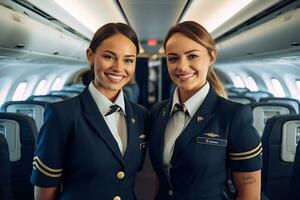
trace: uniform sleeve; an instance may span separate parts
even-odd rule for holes
[[[62,121],[58,117],[51,105],[49,104],[44,114],[45,120],[44,124],[41,129],[38,135],[37,140],[37,146],[33,160],[33,169],[31,177],[31,181],[34,185],[42,187],[53,187],[61,185],[61,179],[63,174],[63,170],[64,150],[66,142],[66,134],[62,125]]]
[[[230,167],[232,171],[245,172],[249,172],[258,170],[262,168],[262,147],[259,135],[253,125],[253,118],[251,108],[243,105],[236,110],[231,122],[229,133],[229,161]]]

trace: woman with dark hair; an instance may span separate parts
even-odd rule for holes
[[[211,36],[202,26],[195,22],[187,21],[178,24],[170,29],[164,41],[168,70],[172,80],[177,86],[172,98],[156,104],[151,111],[151,129],[149,148],[150,157],[157,176],[157,200],[219,200],[228,198],[224,192],[225,184],[229,176],[227,172],[231,171],[238,194],[237,200],[260,200],[260,184],[262,163],[260,138],[252,123],[253,122],[251,109],[247,106],[227,100],[224,88],[213,69],[213,65],[216,59],[216,49],[215,44]]]
[[[134,183],[136,172],[142,168],[145,154],[145,136],[144,126],[147,119],[147,111],[143,108],[128,101],[123,94],[122,88],[132,77],[135,70],[136,57],[139,52],[139,43],[135,32],[128,25],[120,23],[109,23],[97,30],[86,53],[94,75],[93,80],[79,96],[57,103],[49,104],[45,113],[45,122],[37,138],[37,147],[33,163],[33,170],[31,180],[35,187],[35,198],[39,200],[49,200],[58,199],[69,200],[84,199],[93,200],[106,199],[119,200],[123,199],[130,200],[136,199],[134,192]]]

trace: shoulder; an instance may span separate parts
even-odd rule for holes
[[[77,96],[65,100],[53,103],[49,103],[46,110],[51,110],[58,114],[62,115],[66,115],[71,114],[69,115],[74,115],[74,111],[75,112],[81,108],[80,103],[80,98],[81,97]]]
[[[44,113],[44,119],[45,123],[56,124],[57,127],[59,123],[63,126],[67,125],[72,123],[76,117],[77,116],[81,116],[81,111],[80,98],[81,97],[77,96],[69,99],[58,102],[53,103],[49,103],[46,107],[46,109]]]
[[[144,112],[148,112],[148,110],[146,109],[147,108],[142,105],[131,102],[130,103],[130,104],[132,108],[134,111],[142,112],[146,113]]]
[[[224,113],[228,116],[229,115],[235,116],[233,115],[242,115],[247,114],[247,113],[252,115],[252,110],[250,106],[243,104],[231,101],[222,97],[218,97],[219,99],[217,106],[219,111],[222,113]]]
[[[77,106],[80,102],[80,97],[78,96],[76,96],[62,101],[51,103],[49,103],[50,107],[52,107],[54,109],[59,109],[72,108],[72,106],[74,110],[74,106]]]
[[[148,115],[148,111],[147,108],[142,105],[131,102],[130,103],[130,104],[134,112],[142,115]]]
[[[150,113],[155,115],[155,114],[159,113],[162,109],[162,108],[166,106],[167,104],[171,99],[170,98],[165,100],[164,100],[154,104],[151,108],[150,111]]]
[[[243,104],[236,102],[230,100],[223,97],[219,97],[221,96],[217,97],[219,98],[219,105],[223,105],[221,106],[225,108],[223,109],[239,109],[239,108],[243,109],[245,107],[249,107],[250,109],[250,107],[244,104]]]

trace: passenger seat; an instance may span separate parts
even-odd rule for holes
[[[5,138],[5,128],[4,126],[0,124],[0,170],[0,199],[3,200],[12,200],[13,198],[12,190],[11,185],[12,185],[11,180],[11,168],[10,163],[8,146],[7,142]],[[0,122],[1,124],[1,120]]]
[[[297,131],[298,141],[298,143],[295,157],[293,169],[290,186],[289,198],[287,199],[294,200],[300,200],[300,145],[299,141],[300,133],[300,127]]]
[[[43,114],[45,110],[45,108],[48,103],[47,102],[28,100],[24,101],[11,101],[7,102],[2,105],[1,110],[4,112],[21,113],[31,117],[35,120],[38,130],[40,130],[41,127],[44,122]]]
[[[233,96],[229,95],[228,98],[230,100],[234,102],[237,102],[243,104],[255,103],[256,101],[255,99],[251,97],[241,96]]]
[[[267,98],[263,98],[259,100],[262,102],[266,102],[283,103],[291,105],[295,110],[296,112],[297,113],[299,114],[300,106],[300,104],[298,100],[291,98],[285,98],[273,97],[269,97]]]
[[[257,130],[260,136],[262,137],[265,125],[267,120],[274,116],[288,114],[294,114],[296,113],[294,109],[291,105],[287,104],[280,103],[262,102],[258,102],[260,103],[253,103],[247,104],[252,108],[253,112],[253,117],[254,121],[253,124],[254,126]]]
[[[33,186],[30,182],[30,178],[32,170],[32,162],[35,149],[35,142],[34,137],[37,133],[36,125],[33,119],[23,114],[17,113],[0,113],[0,127],[6,138],[8,144],[9,152],[11,167],[12,189],[13,190],[14,200],[34,200]]]
[[[48,102],[49,103],[61,101],[70,97],[62,95],[33,95],[29,97],[28,96],[27,100],[36,101]]]
[[[294,160],[295,158],[297,141],[298,143],[300,136],[300,115],[279,115],[273,117],[267,121],[264,132],[262,137],[263,153],[262,186],[262,190],[270,200],[283,200],[288,199],[288,195]]]
[[[245,91],[247,92],[243,92],[239,95],[242,96],[251,97],[255,99],[258,103],[259,102],[261,98],[273,97],[273,94],[269,93],[270,92],[260,91]]]

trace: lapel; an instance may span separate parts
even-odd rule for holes
[[[86,87],[80,96],[81,101],[83,108],[83,115],[86,119],[89,124],[94,128],[96,134],[101,137],[106,144],[113,153],[118,160],[124,165],[124,163],[122,155],[119,149],[118,145],[113,136],[103,117],[100,112],[95,102],[88,89],[88,87]]]
[[[137,140],[138,136],[138,126],[139,122],[137,116],[134,112],[130,103],[124,94],[125,104],[126,119],[127,131],[127,147],[124,157],[126,163],[130,161],[130,159],[135,159],[134,157],[130,157],[130,155],[137,155],[134,153],[135,149],[135,145],[133,145],[133,143],[139,141]]]
[[[167,182],[168,182],[167,176],[166,176],[163,163],[163,158],[164,140],[164,136],[166,129],[167,124],[169,119],[172,105],[172,98],[168,100],[166,105],[162,108],[157,119],[155,119],[157,123],[156,122],[153,128],[153,133],[157,133],[154,136],[154,137],[152,142],[156,144],[154,148],[152,148],[154,152],[154,155],[158,156],[158,160],[160,161],[159,166],[161,172],[163,172],[163,176],[164,176]]]
[[[214,106],[217,101],[217,95],[211,86],[208,94],[203,103],[198,109],[197,111],[181,134],[176,140],[174,149],[173,154],[171,159],[171,163],[173,163],[178,155],[181,149],[187,145],[189,141],[195,137],[197,135],[203,130],[214,115]]]

